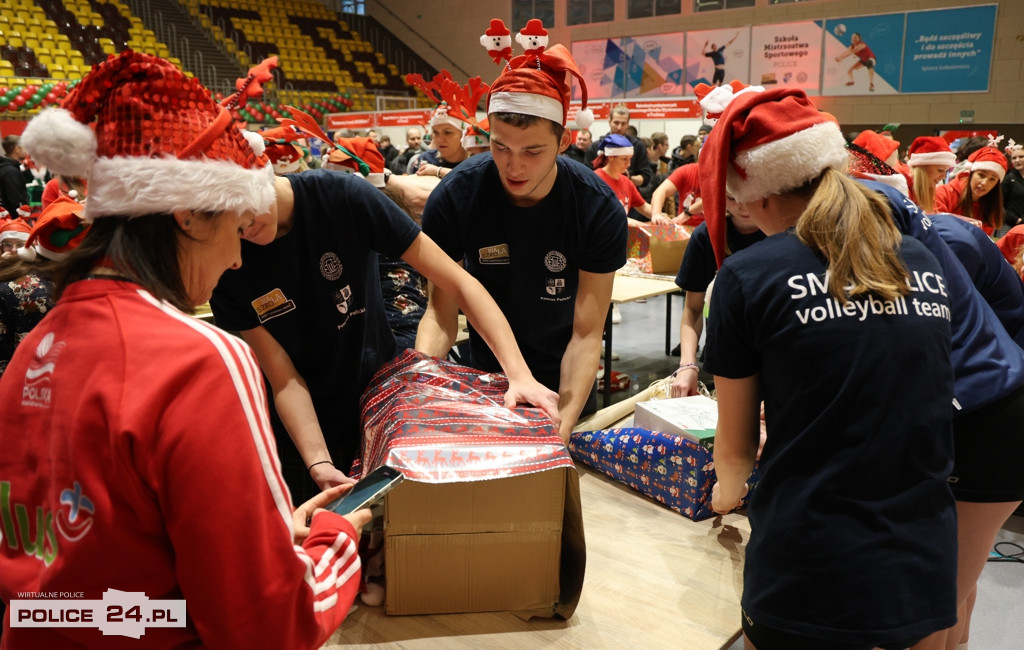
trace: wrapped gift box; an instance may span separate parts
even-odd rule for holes
[[[664,225],[655,225],[648,223],[638,226],[630,224],[627,243],[627,257],[639,259],[639,271],[646,273],[675,275],[678,271],[690,236],[690,230],[682,226],[672,224]]]
[[[505,409],[502,400],[508,384],[505,375],[484,373],[407,350],[375,375],[362,400],[364,434],[363,459],[364,474],[383,463],[401,470],[407,479],[384,499],[385,539],[386,613],[391,614],[423,614],[512,610],[522,616],[572,616],[582,588],[585,559],[578,476],[570,456],[549,417],[537,408]]]
[[[716,479],[713,460],[714,437],[717,420],[717,402],[704,396],[638,402],[631,428],[620,428],[600,431],[574,432],[570,439],[569,448],[573,458],[589,465],[693,520],[700,520],[716,515],[711,508],[711,491]],[[752,490],[756,482],[757,467],[748,482]]]

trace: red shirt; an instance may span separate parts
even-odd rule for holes
[[[10,628],[8,607],[3,633],[5,647],[109,647],[314,648],[323,644],[347,615],[360,585],[361,573],[353,527],[340,516],[327,512],[315,515],[309,535],[300,546],[293,542],[292,504],[280,471],[260,370],[249,347],[239,339],[161,303],[134,283],[94,278],[72,283],[46,318],[23,340],[0,381],[0,404],[4,404],[4,423],[0,431],[0,512],[30,512],[30,518],[0,517],[0,596],[6,602],[24,592],[81,592],[87,600],[101,600],[106,589],[145,593],[151,599],[186,599],[187,627],[147,627],[141,640],[105,635],[97,628]]]
[[[627,214],[631,207],[641,206],[646,202],[640,194],[638,190],[629,177],[624,174],[618,176],[618,178],[612,178],[605,170],[605,168],[601,168],[595,171],[601,179],[610,186],[624,208]]]
[[[669,175],[668,179],[677,189],[679,195],[679,199],[678,203],[679,207],[677,214],[681,214],[684,208],[690,203],[684,200],[692,194],[694,199],[700,197],[700,187],[698,169],[698,163],[688,163],[677,168]]]
[[[962,173],[945,184],[938,186],[935,191],[934,202],[936,212],[965,216],[958,206],[963,195],[970,173]],[[971,205],[972,218],[980,221],[980,204],[976,201]],[[982,223],[982,230],[991,237],[994,232],[994,227]],[[1000,191],[998,186],[992,191]]]

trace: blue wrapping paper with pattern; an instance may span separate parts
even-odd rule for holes
[[[568,447],[574,460],[587,464],[689,518],[695,521],[715,516],[711,506],[711,491],[716,479],[711,448],[681,436],[635,428],[620,428],[600,431],[575,432],[571,435]],[[749,481],[752,490],[757,474],[756,467]]]

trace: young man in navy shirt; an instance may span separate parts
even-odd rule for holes
[[[429,198],[423,216],[423,230],[485,286],[507,317],[523,355],[537,380],[559,393],[560,433],[566,441],[580,414],[596,409],[596,374],[615,271],[624,264],[627,234],[625,215],[617,199],[593,171],[558,154],[569,146],[570,133],[564,128],[569,99],[566,71],[580,79],[574,60],[564,47],[558,44],[548,50],[515,57],[491,87],[487,109],[491,130],[491,152],[467,160],[445,177]],[[458,308],[449,293],[432,285],[429,302],[418,332],[417,349],[439,357],[447,354],[455,338]],[[477,333],[471,330],[471,365],[486,370],[498,370],[493,357]],[[587,91],[581,78],[584,107]]]

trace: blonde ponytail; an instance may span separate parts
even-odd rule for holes
[[[901,241],[901,234],[893,222],[888,205],[874,192],[834,169],[826,169],[816,182],[795,191],[812,193],[808,204],[796,223],[796,234],[802,243],[819,251],[827,259],[829,271],[829,292],[844,305],[849,297],[861,294],[871,294],[888,301],[909,293],[907,282],[908,272],[897,252]]]

